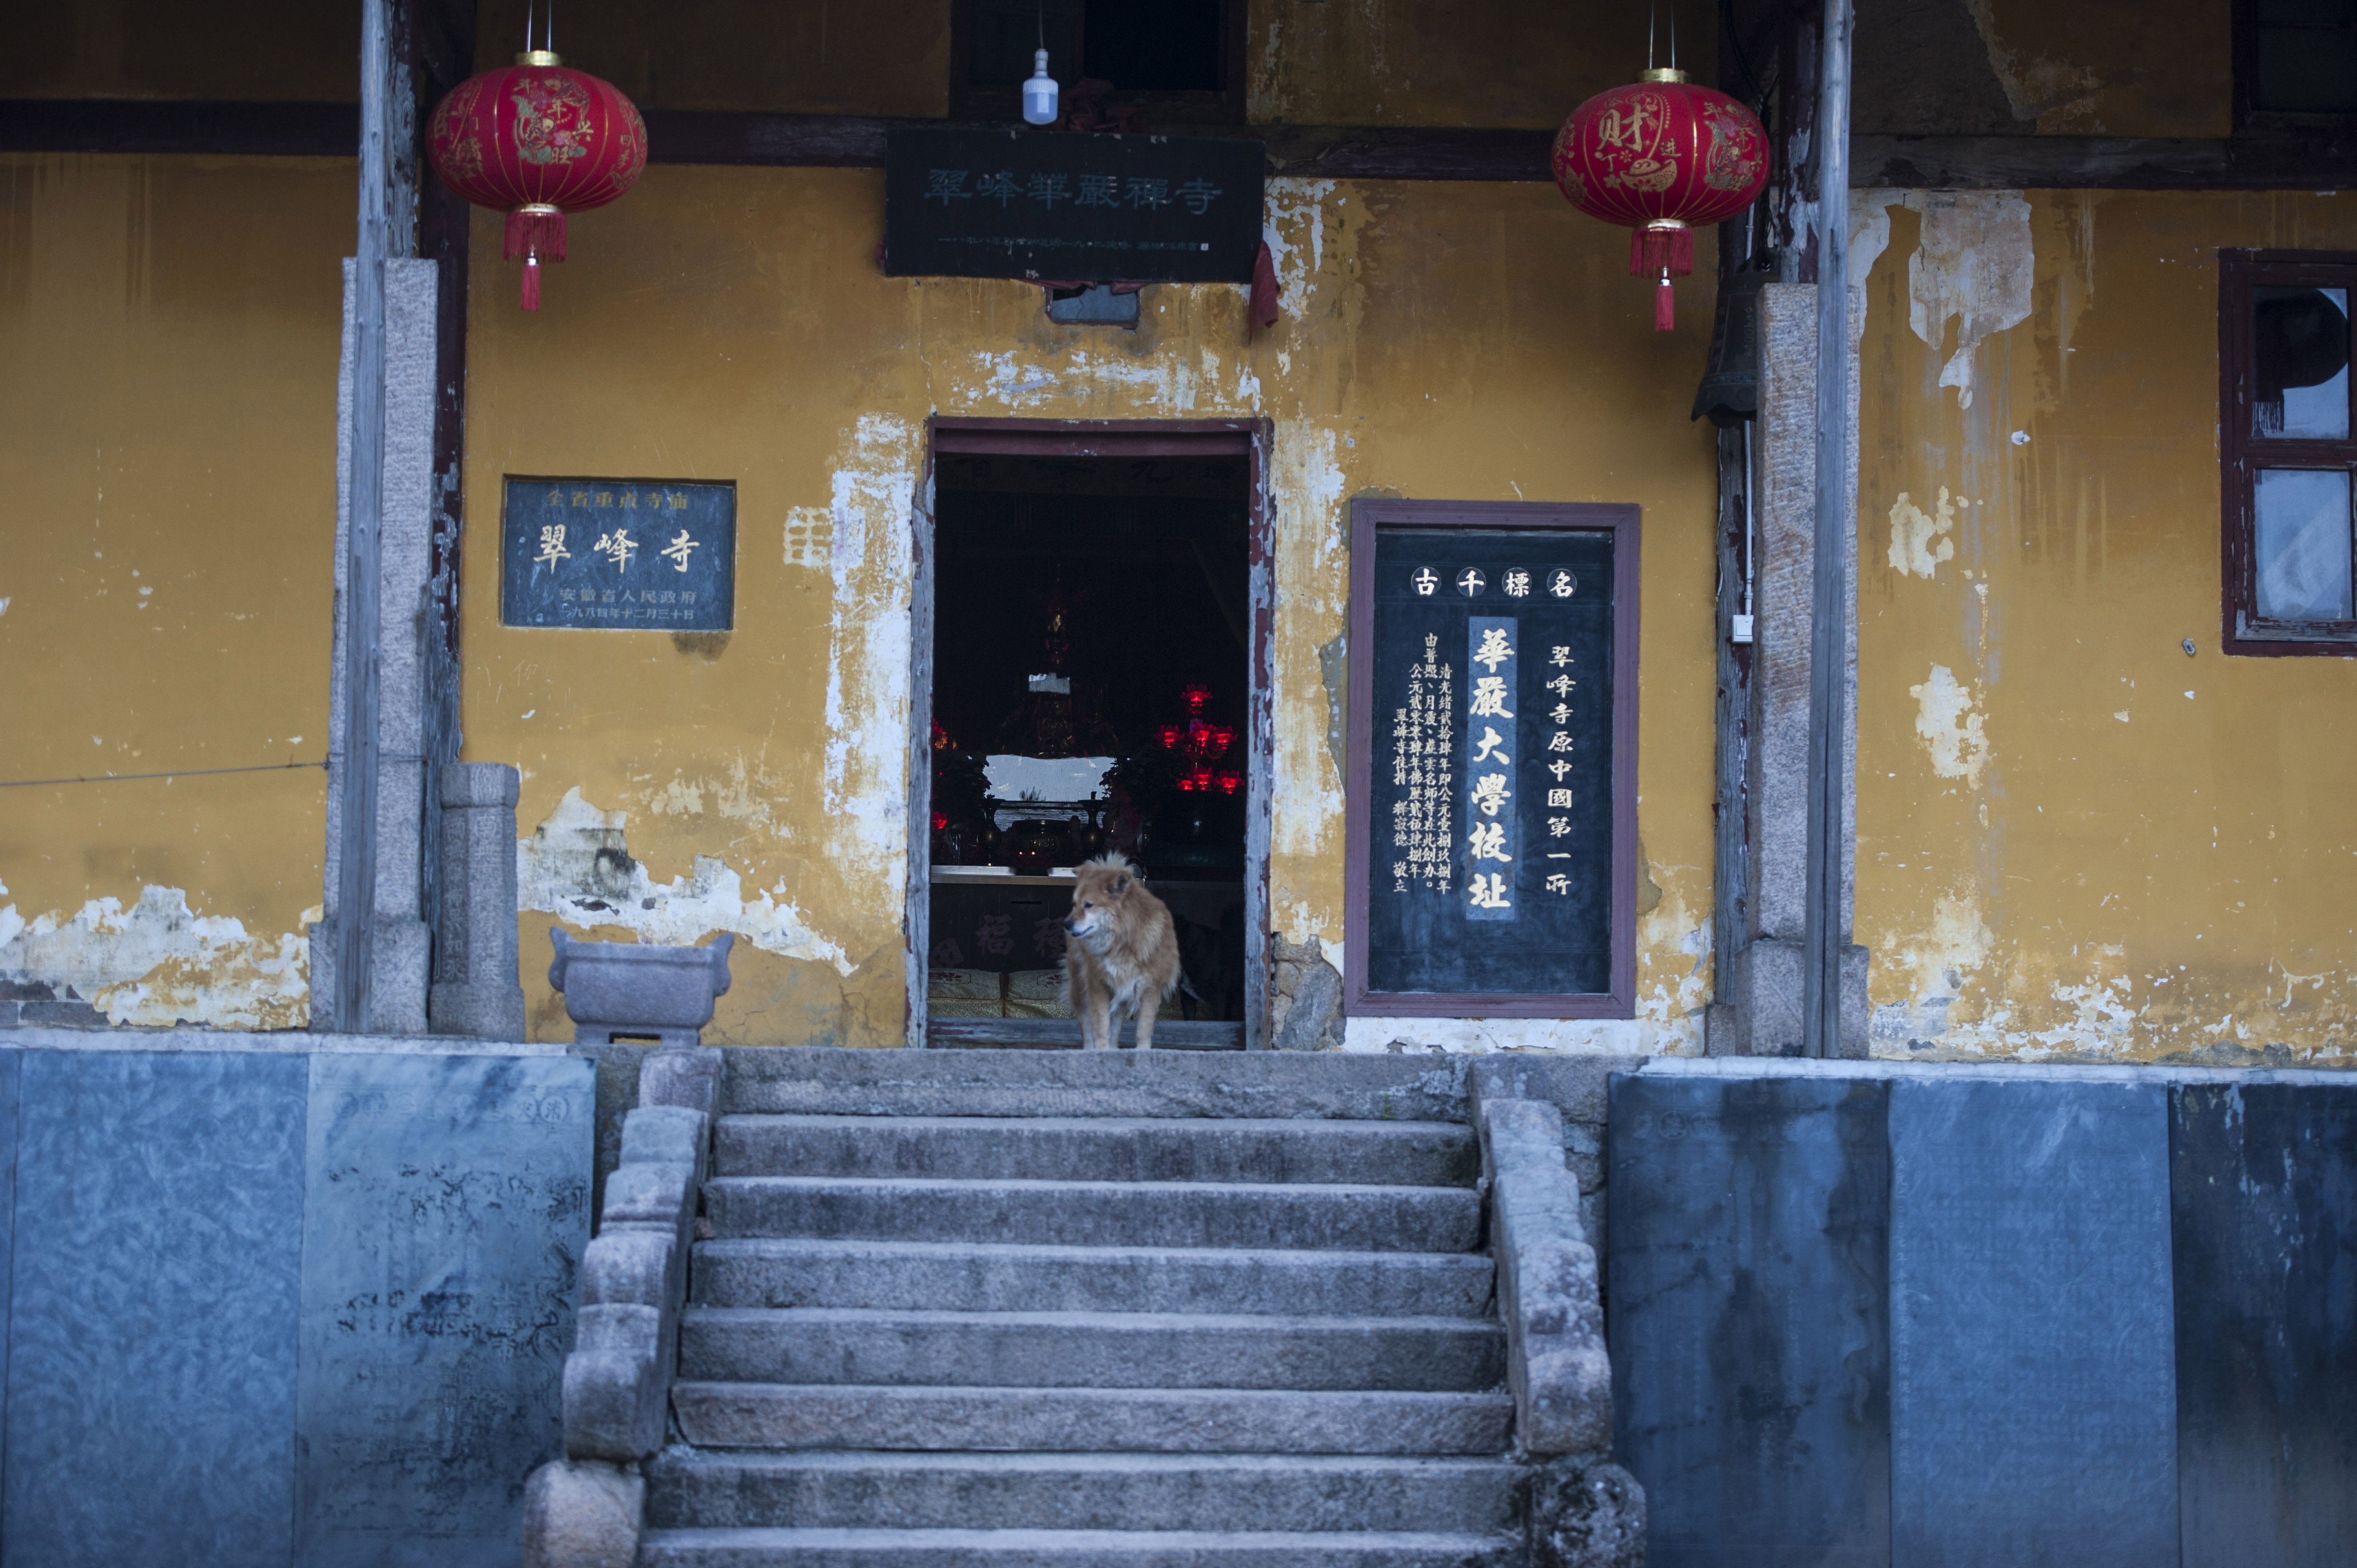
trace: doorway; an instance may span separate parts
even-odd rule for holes
[[[1060,992],[1062,940],[1075,865],[1106,853],[1126,855],[1171,912],[1186,983],[1157,1015],[1157,1048],[1256,1048],[1265,1014],[1269,567],[1263,490],[1265,429],[1258,422],[1112,424],[937,421],[933,431],[929,507],[917,520],[920,562],[912,678],[912,792],[909,918],[909,1040],[935,1047],[1077,1047],[1081,1032]]]

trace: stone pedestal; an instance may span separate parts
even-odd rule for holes
[[[521,780],[516,768],[498,763],[453,763],[443,767],[439,781],[441,812],[439,937],[428,1004],[428,1024],[432,1033],[509,1041],[524,1040],[525,1003],[519,977],[516,806]]]

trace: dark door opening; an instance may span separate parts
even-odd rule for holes
[[[1105,853],[1127,855],[1173,914],[1186,984],[1159,1013],[1156,1046],[1240,1047],[1246,1009],[1250,461],[1246,456],[1111,457],[942,454],[934,470],[931,854],[924,998],[929,1036],[936,1045],[1077,1046],[1080,1032],[1061,994],[1060,960],[1073,865]]]

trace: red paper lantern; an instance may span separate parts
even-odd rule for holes
[[[538,309],[540,262],[565,260],[566,214],[603,206],[627,192],[646,163],[647,143],[643,121],[628,97],[601,79],[564,67],[555,53],[535,49],[518,56],[516,65],[476,75],[454,88],[436,108],[429,122],[426,148],[440,179],[473,203],[507,211],[505,257],[524,257],[521,302],[525,310]]]
[[[1639,83],[1608,91],[1583,102],[1566,120],[1553,144],[1551,163],[1555,180],[1573,206],[1607,222],[1631,225],[1631,273],[1658,276],[1655,329],[1672,330],[1675,303],[1670,278],[1692,274],[1692,226],[1722,221],[1749,207],[1766,185],[1769,169],[1768,141],[1760,121],[1739,102],[1714,90],[1687,82],[1678,70],[1646,70]]]

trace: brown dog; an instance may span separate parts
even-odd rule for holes
[[[1133,865],[1120,854],[1109,854],[1078,867],[1064,962],[1066,991],[1071,1009],[1081,1024],[1083,1049],[1114,1049],[1121,1017],[1135,1015],[1137,1049],[1149,1049],[1157,1012],[1180,983],[1180,962],[1177,936],[1168,908],[1145,887]]]

